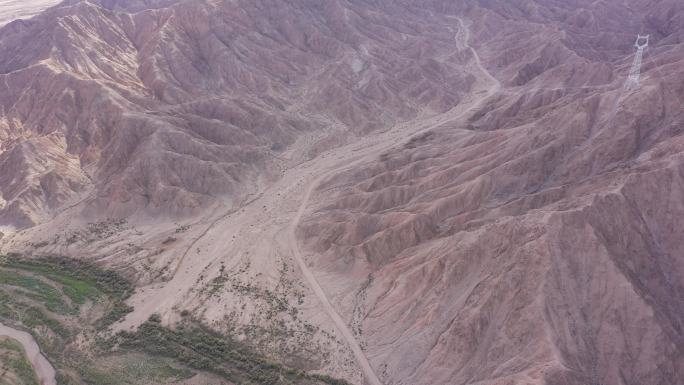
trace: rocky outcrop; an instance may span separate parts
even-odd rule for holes
[[[542,2],[489,2],[471,10],[470,17],[478,20],[475,40],[486,67],[507,86],[467,120],[449,122],[411,141],[403,148],[387,152],[375,162],[323,182],[299,234],[317,260],[318,268],[331,278],[326,288],[360,330],[375,368],[380,368],[388,384],[613,384],[676,383],[684,378],[681,307],[684,293],[684,265],[679,257],[682,235],[677,224],[683,202],[682,189],[682,74],[674,68],[684,60],[678,52],[683,24],[673,27],[675,4],[630,2],[631,9],[585,2],[562,3]],[[641,89],[627,94],[621,88],[631,61],[634,26],[642,24],[655,39],[644,62]],[[596,18],[609,13],[622,16],[621,25],[599,23]],[[668,24],[668,33],[648,27]],[[366,280],[348,280],[343,277],[366,275]]]
[[[48,191],[53,187],[30,188],[36,184],[20,175],[15,178],[23,193],[11,194],[2,186],[7,209],[0,208],[4,223],[22,227],[40,222],[33,219],[47,208],[37,202],[43,194],[83,198],[87,217],[133,215],[179,218],[199,213],[217,203],[233,204],[257,188],[253,185],[260,177],[273,178],[274,160],[301,136],[335,128],[353,136],[382,128],[425,111],[439,112],[459,102],[467,81],[450,69],[450,64],[433,59],[448,52],[454,35],[442,26],[433,26],[418,15],[382,13],[385,8],[360,4],[325,3],[165,1],[147,3],[114,1],[69,1],[31,20],[13,22],[0,31],[0,46],[5,53],[0,62],[3,152],[21,152],[21,143],[32,138],[53,135],[63,138],[67,153],[94,182],[86,187],[60,185],[60,191]],[[62,199],[52,205],[63,206],[73,202]],[[395,23],[399,15],[405,22]]]
[[[170,325],[182,309],[192,310],[211,326],[251,341],[267,354],[290,364],[364,383],[361,375],[388,385],[484,384],[611,385],[675,384],[684,382],[684,235],[678,220],[684,216],[683,66],[684,10],[679,1],[499,0],[460,2],[437,0],[324,1],[70,0],[32,19],[12,22],[0,29],[0,167],[0,250],[94,258],[145,286],[129,300],[136,307],[122,327],[135,327],[155,311]],[[622,87],[632,62],[636,33],[650,33],[639,89],[627,91]]]

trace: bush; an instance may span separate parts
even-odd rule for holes
[[[312,380],[334,385],[350,385],[346,382],[326,376],[310,375],[298,369],[287,368],[278,363],[273,362],[244,345],[228,337],[210,330],[203,326],[186,321],[183,326],[174,330],[161,326],[161,317],[157,314],[153,314],[147,322],[140,326],[137,332],[120,332],[114,337],[117,341],[119,348],[126,350],[138,350],[174,359],[191,368],[215,373],[232,382],[265,385],[283,383],[281,377],[287,378],[287,383],[297,383],[304,380],[308,385]]]

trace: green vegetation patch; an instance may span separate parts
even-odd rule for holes
[[[44,304],[48,310],[60,314],[75,313],[81,305],[88,301],[97,302],[109,302],[105,314],[95,325],[102,330],[120,319],[133,309],[123,302],[134,292],[134,286],[115,272],[103,270],[93,265],[81,261],[64,258],[54,258],[24,259],[17,256],[9,256],[2,265],[6,270],[0,270],[0,285],[5,284],[19,287],[29,291],[26,296]],[[62,292],[74,306],[70,308],[63,299]],[[40,277],[51,282],[54,286],[48,284],[36,277]]]
[[[82,381],[89,384],[108,385],[115,385],[128,384],[133,385],[158,384],[182,381],[192,377],[196,374],[187,368],[181,368],[174,364],[171,359],[151,356],[144,354],[133,353],[124,355],[118,354],[103,357],[88,365],[83,365],[79,370]]]
[[[61,384],[74,384],[93,383],[126,383],[113,381],[122,377],[121,373],[129,373],[132,366],[124,368],[107,367],[104,371],[93,365],[93,357],[108,356],[112,353],[98,349],[97,342],[104,338],[106,328],[133,310],[124,301],[132,294],[134,286],[114,272],[106,271],[84,262],[59,257],[32,259],[26,259],[14,255],[0,259],[0,321],[19,324],[30,331],[56,367]],[[110,376],[111,382],[99,381],[98,376]],[[159,383],[154,378],[147,383]],[[150,371],[159,374],[161,369],[155,370]]]
[[[69,338],[71,334],[68,329],[63,326],[59,321],[45,314],[41,309],[34,307],[27,307],[19,312],[19,317],[23,324],[29,328],[34,329],[40,326],[45,326],[64,339]]]
[[[0,285],[7,285],[20,288],[25,292],[20,293],[43,304],[50,311],[60,314],[69,314],[75,310],[63,300],[62,295],[58,289],[50,285],[35,277],[25,275],[18,272],[6,270],[0,270]]]
[[[114,272],[104,270],[83,262],[62,258],[22,259],[18,255],[0,259],[0,320],[19,323],[29,329],[55,366],[60,384],[145,385],[180,381],[194,376],[195,372],[220,377],[239,385],[348,385],[345,381],[308,373],[272,361],[245,344],[211,330],[186,314],[176,329],[163,327],[158,316],[152,317],[135,332],[121,332],[113,337],[106,328],[133,310],[124,302],[133,292],[134,286]]]
[[[4,264],[8,267],[38,273],[64,286],[64,292],[80,304],[84,303],[86,299],[95,299],[102,294],[115,298],[122,299],[128,298],[134,291],[133,285],[115,272],[101,269],[91,264],[77,260],[65,258],[56,258],[24,259],[17,256],[10,256]]]
[[[51,316],[45,313],[42,309],[20,299],[17,299],[18,295],[11,295],[0,289],[0,317],[3,318],[20,322],[27,327],[33,329],[43,326],[49,329],[62,338],[68,338],[70,333],[60,322]]]
[[[349,385],[346,381],[338,380],[325,376],[311,375],[301,370],[286,367],[252,351],[249,347],[230,338],[212,331],[194,321],[185,321],[175,330],[161,326],[158,316],[153,316],[135,332],[121,332],[115,336],[117,346],[124,351],[143,351],[153,355],[172,358],[194,369],[215,373],[230,381],[241,384],[268,385],[309,384]]]
[[[6,382],[24,385],[39,385],[39,382],[31,365],[27,358],[25,353],[20,344],[12,339],[5,337],[0,337],[0,384],[4,384],[6,380],[12,382]]]

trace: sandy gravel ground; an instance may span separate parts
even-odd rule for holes
[[[39,13],[45,9],[57,4],[62,0],[0,0],[0,26],[4,25],[16,19],[23,18],[23,19],[31,17]]]

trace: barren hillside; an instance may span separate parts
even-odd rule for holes
[[[39,13],[45,9],[58,3],[58,0],[0,0],[0,26],[16,19],[28,18]]]
[[[684,6],[677,0],[566,1],[562,0],[466,1],[69,0],[30,19],[10,22],[0,33],[0,253],[76,258],[119,273],[137,287],[124,302],[130,307],[112,329],[124,332],[120,345],[133,344],[128,333],[160,327],[186,331],[188,319],[288,368],[329,375],[357,384],[413,385],[520,384],[575,385],[677,384],[684,380],[684,234],[677,221],[684,216],[684,65]],[[637,87],[624,87],[634,59],[636,34],[649,34]],[[74,375],[66,363],[57,372]],[[201,375],[221,375],[215,367]]]

